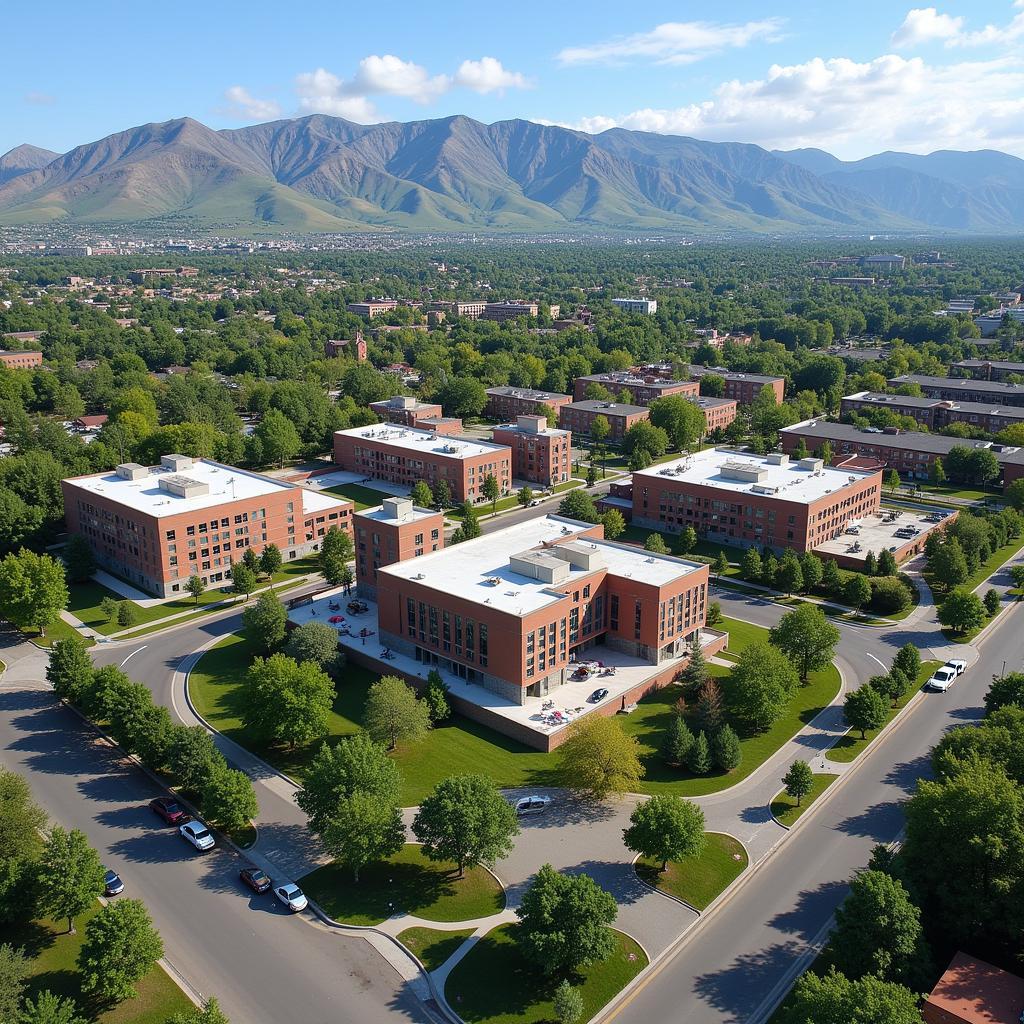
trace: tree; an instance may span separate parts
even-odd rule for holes
[[[599,516],[596,510],[593,497],[580,487],[568,491],[559,504],[558,514],[564,517],[588,523],[599,523]]]
[[[116,740],[129,751],[138,755],[146,766],[159,772],[165,765],[172,723],[166,707],[154,705],[151,692],[145,684],[126,679],[119,682],[107,705],[107,713],[103,716],[109,720],[111,732]]]
[[[220,1009],[218,1002],[215,998],[210,998],[200,1007],[194,1007],[174,1015],[167,1020],[166,1024],[229,1024],[227,1017]]]
[[[449,694],[449,689],[436,669],[432,669],[428,675],[427,688],[424,694],[424,699],[429,709],[431,722],[435,723],[446,720],[451,715],[451,709],[448,698]]]
[[[0,615],[20,628],[33,627],[43,636],[46,627],[56,620],[68,604],[69,596],[62,563],[48,555],[40,555],[22,548],[17,554],[7,554],[0,563]]]
[[[590,428],[590,436],[595,445],[602,445],[611,433],[611,426],[606,416],[598,414],[592,421]]]
[[[775,578],[778,571],[778,561],[774,554],[769,552],[762,561],[762,578],[760,582],[767,587],[775,587]]]
[[[614,540],[621,536],[625,531],[626,527],[626,522],[621,512],[616,509],[611,509],[601,514],[600,520],[604,527],[604,534],[606,539],[610,540]]]
[[[91,545],[84,535],[75,533],[71,535],[64,548],[63,555],[67,579],[76,583],[82,583],[88,580],[95,572],[97,567],[95,558]]]
[[[719,550],[712,565],[712,569],[718,578],[727,573],[730,565],[729,561],[724,552]]]
[[[0,766],[0,861],[22,860],[37,861],[43,844],[39,834],[47,821],[45,813],[32,800],[30,788],[23,777]]]
[[[797,671],[786,656],[774,646],[761,641],[750,645],[741,652],[736,665],[730,673],[727,700],[731,713],[752,732],[764,732],[785,715],[793,692],[799,684]]]
[[[1002,708],[1010,706],[1024,707],[1024,673],[1017,672],[1006,674],[994,678],[984,698],[986,718],[990,716]]]
[[[813,786],[813,774],[808,761],[796,760],[790,766],[782,780],[786,792],[789,797],[797,801],[797,807],[801,804],[802,798],[810,793]]]
[[[427,482],[421,479],[416,482],[411,491],[410,496],[415,507],[419,508],[428,509],[432,507],[433,503],[433,495],[431,491],[430,486]]]
[[[236,592],[244,594],[246,600],[257,585],[257,581],[256,574],[243,561],[233,566],[232,575],[233,588]]]
[[[585,1007],[583,997],[579,990],[571,985],[567,979],[563,979],[555,990],[554,1001],[554,1009],[558,1024],[578,1024],[583,1015]]]
[[[439,511],[443,511],[448,508],[453,504],[453,500],[450,486],[446,479],[440,479],[432,486],[432,505],[435,510]]]
[[[353,870],[354,881],[358,883],[360,870],[367,865],[387,858],[400,851],[405,843],[405,830],[400,809],[396,803],[383,800],[376,794],[359,790],[341,798],[324,823],[321,838],[325,848],[337,862]]]
[[[867,729],[878,730],[885,724],[889,709],[889,699],[868,683],[865,683],[857,689],[850,692],[845,696],[843,712],[846,722],[852,728],[860,730],[861,740],[865,738]]]
[[[466,868],[481,865],[491,866],[511,852],[513,838],[520,833],[515,810],[492,781],[484,776],[468,774],[445,779],[422,801],[412,824],[412,831],[421,844],[423,852],[429,860],[456,862],[461,878]]]
[[[774,577],[774,586],[787,595],[801,591],[804,585],[802,571],[799,559],[793,549],[787,549],[784,553]]]
[[[822,669],[832,662],[841,632],[827,618],[818,606],[803,604],[782,616],[777,626],[770,630],[769,639],[772,644],[788,655],[798,669],[801,681],[806,684],[811,672]]]
[[[135,899],[121,899],[101,909],[87,924],[84,939],[77,962],[83,992],[104,1001],[119,1002],[137,995],[133,985],[145,976],[163,953],[163,944],[142,902]]]
[[[668,547],[660,533],[649,533],[644,546],[645,550],[651,553],[660,554],[669,554]]]
[[[470,540],[481,536],[482,532],[476,511],[471,501],[468,498],[460,507],[458,513],[462,520],[462,524],[460,528],[461,535],[461,540]]]
[[[668,437],[670,447],[676,450],[688,449],[696,446],[707,431],[706,418],[704,412],[696,402],[678,395],[657,398],[650,403],[650,422],[656,427],[663,429]]]
[[[17,1018],[17,1024],[86,1024],[85,1019],[79,1015],[77,1006],[73,999],[61,997],[48,990],[41,990],[35,1000],[26,999],[20,1014]],[[0,1009],[0,1019],[15,1021],[14,1017],[4,1017]]]
[[[901,480],[898,472],[894,469],[891,469],[886,472],[884,480],[884,486],[889,489],[891,494],[895,494],[901,484]]]
[[[942,586],[951,589],[966,582],[969,577],[969,571],[965,554],[957,538],[953,537],[939,546],[928,560],[928,566],[934,580]]]
[[[135,624],[137,620],[137,607],[131,600],[123,600],[118,602],[117,619],[118,625],[123,628],[128,628]]]
[[[730,772],[738,767],[742,760],[742,748],[736,732],[728,725],[724,725],[714,734],[711,745],[713,762],[723,771]]]
[[[293,422],[278,409],[269,409],[264,415],[254,433],[265,463],[280,466],[295,456],[301,448],[302,442]]]
[[[822,582],[824,571],[822,560],[812,552],[807,552],[800,558],[800,564],[803,577],[804,591],[810,593]]]
[[[871,974],[888,981],[916,981],[924,956],[921,916],[901,882],[885,872],[869,870],[856,873],[850,884],[850,892],[835,914],[835,926],[830,945],[832,963],[849,978],[856,979]]]
[[[229,832],[241,829],[250,824],[257,816],[259,811],[257,799],[252,782],[244,772],[231,769],[225,763],[213,764],[202,786],[202,804],[204,814]]]
[[[711,601],[708,605],[706,615],[706,626],[714,628],[722,622],[723,617],[719,601]]]
[[[104,891],[105,870],[96,851],[90,846],[84,833],[78,830],[66,831],[59,826],[54,826],[46,840],[40,865],[39,883],[42,900],[41,909],[53,918],[67,918],[67,933],[74,934],[74,918],[88,910]]]
[[[114,620],[118,612],[119,605],[119,601],[110,595],[106,595],[101,599],[100,606],[101,613],[104,617],[105,621],[109,623]]]
[[[711,764],[710,746],[705,733],[702,729],[697,734],[688,752],[686,764],[688,769],[693,775],[702,776],[710,772]]]
[[[988,616],[992,617],[999,611],[1001,601],[1000,593],[993,588],[989,588],[985,593],[983,599],[983,605]]]
[[[875,555],[872,551],[868,551],[864,559],[863,573],[867,576],[874,576],[877,568]]]
[[[763,569],[762,560],[759,552],[756,547],[749,547],[745,552],[741,562],[741,573],[744,579],[751,582],[760,582],[763,575]]]
[[[876,571],[877,575],[883,577],[896,576],[898,572],[898,567],[894,554],[886,548],[883,548],[879,554],[877,562]]]
[[[501,493],[500,485],[497,479],[492,473],[486,475],[480,488],[482,496],[491,502],[492,506],[492,514],[496,514],[496,506]]]
[[[259,596],[254,604],[246,608],[242,614],[243,632],[257,650],[269,653],[279,646],[285,637],[287,617],[286,610],[273,591],[266,591]]]
[[[299,662],[313,662],[321,668],[327,670],[334,666],[339,659],[338,638],[335,630],[325,623],[311,620],[295,628],[288,637],[285,653]]]
[[[838,565],[834,559],[828,559],[823,561],[823,568],[822,585],[824,590],[833,597],[838,597],[842,594],[843,584],[842,577],[839,571]]]
[[[671,765],[681,766],[685,764],[694,739],[682,715],[677,714],[672,716],[662,742],[661,752],[664,760]]]
[[[13,1023],[17,1017],[25,980],[29,972],[29,964],[22,950],[13,946],[9,943],[2,943],[0,947],[0,1021]]]
[[[56,642],[51,650],[46,671],[46,678],[53,688],[57,697],[72,704],[78,704],[84,692],[91,686],[93,678],[93,667],[84,638],[76,634]]]
[[[697,805],[673,795],[662,794],[653,796],[635,807],[630,817],[630,825],[624,830],[623,841],[627,849],[644,857],[661,861],[661,872],[665,871],[670,860],[676,862],[700,856],[706,844],[704,811]]]
[[[985,621],[985,608],[980,599],[971,591],[957,587],[949,593],[938,609],[938,619],[940,623],[962,634],[972,630],[981,628]]]
[[[872,595],[870,606],[873,610],[881,614],[894,614],[908,607],[912,599],[908,588],[901,578],[893,576],[875,578],[871,581]]]
[[[206,583],[199,575],[191,575],[186,584],[186,590],[188,594],[194,598],[195,605],[198,606],[199,597],[206,591]]]
[[[929,481],[934,485],[939,486],[946,482],[947,476],[941,458],[935,458],[929,469]]]
[[[559,747],[559,772],[564,785],[571,790],[594,800],[603,800],[612,795],[616,796],[636,790],[645,773],[639,757],[639,744],[635,737],[626,734],[616,719],[591,715],[575,720],[569,727],[568,739]]]
[[[223,762],[223,757],[214,744],[212,735],[202,726],[187,727],[175,723],[168,734],[167,753],[167,762],[169,769],[186,792],[200,794],[205,780],[214,769],[215,765]]]
[[[869,580],[859,573],[851,573],[843,587],[843,599],[851,608],[858,610],[868,603],[872,596],[872,589]]]
[[[712,736],[722,727],[724,720],[724,709],[723,698],[720,686],[714,678],[708,677],[699,689],[696,710],[696,717],[698,728],[705,732],[708,736]]]
[[[324,536],[318,558],[318,565],[326,581],[332,586],[337,586],[342,584],[345,571],[354,554],[354,548],[352,540],[347,531],[340,530],[336,527],[331,527]]]
[[[326,734],[335,693],[334,683],[314,662],[299,663],[284,654],[278,653],[265,658],[256,657],[247,671],[245,685],[245,703],[242,716],[245,725],[262,744],[285,743],[292,749]]]
[[[587,875],[571,875],[559,873],[549,864],[544,864],[533,878],[515,912],[520,923],[515,935],[522,954],[546,973],[565,976],[583,966],[604,960],[615,949],[615,938],[610,926],[617,916],[617,905],[614,898]]]
[[[622,440],[623,451],[629,456],[639,451],[645,452],[653,460],[661,457],[669,448],[669,437],[662,428],[655,426],[647,420],[639,420],[630,427],[625,433]]]
[[[283,562],[283,557],[280,550],[277,545],[270,543],[265,546],[260,556],[259,568],[263,575],[271,577],[281,569]]]
[[[1017,564],[1009,567],[1010,574],[1014,589],[1017,591],[1016,598],[1019,601],[1024,594],[1024,564]]]
[[[824,977],[810,971],[801,976],[794,987],[785,1019],[786,1024],[896,1024],[920,1024],[921,1016],[918,1007],[919,996],[902,985],[884,981],[869,975],[857,981],[851,981],[832,967]]]
[[[517,491],[516,496],[517,503],[524,508],[528,507],[534,499],[534,491],[527,485],[525,485]]]
[[[397,805],[401,784],[399,771],[393,760],[388,757],[384,747],[364,732],[358,732],[332,747],[325,742],[311,760],[304,777],[304,786],[296,795],[296,803],[309,816],[310,827],[316,834],[323,834],[327,824],[341,800],[360,792],[374,796],[379,803]]]
[[[394,750],[400,741],[414,742],[422,738],[430,727],[429,709],[425,703],[417,699],[415,691],[397,676],[384,676],[370,687],[364,709],[364,725],[371,737],[381,743],[386,743],[389,750]]]
[[[250,546],[244,550],[241,560],[241,564],[251,571],[258,578],[260,566],[260,558],[255,549]]]
[[[892,668],[900,670],[906,678],[912,682],[916,680],[920,671],[921,663],[920,653],[917,647],[910,642],[902,646],[893,658]]]
[[[676,553],[680,555],[684,555],[693,550],[699,540],[693,526],[687,525],[681,529],[676,541]]]

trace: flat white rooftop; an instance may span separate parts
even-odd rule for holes
[[[402,514],[397,520],[383,505],[375,508],[368,508],[355,513],[361,518],[381,522],[386,522],[394,524],[414,522],[438,516],[436,511],[420,508],[413,506],[409,512]]]
[[[462,436],[438,436],[429,431],[386,424],[378,424],[367,427],[358,427],[336,432],[336,436],[341,435],[357,439],[364,439],[391,446],[408,453],[435,454],[451,458],[462,459],[508,451],[507,446],[488,443]]]
[[[802,468],[799,460],[777,455],[761,456],[718,449],[708,449],[676,460],[633,473],[634,495],[638,487],[657,487],[660,481],[673,481],[715,488],[735,495],[748,494],[777,498],[798,503],[810,503],[872,475],[870,472],[839,469],[822,464],[815,459],[816,469]],[[742,479],[745,470],[750,475],[750,479]]]
[[[595,552],[599,565],[590,570],[570,566],[568,579],[554,585],[518,572],[510,564],[511,557],[541,548],[541,544],[568,541],[589,528],[588,524],[554,515],[547,515],[524,521],[499,531],[416,558],[381,568],[377,574],[416,581],[426,586],[475,603],[486,604],[509,614],[524,615],[565,599],[555,588],[572,588],[572,580],[590,576],[599,568],[606,568],[612,575],[637,579],[652,585],[662,585],[698,570],[701,566],[668,556],[654,555],[638,548],[585,538],[576,543]]]
[[[161,467],[150,468],[145,476],[138,479],[124,479],[112,471],[68,480],[68,484],[82,491],[118,502],[129,508],[158,518],[212,507],[234,501],[254,501],[276,492],[302,490],[303,512],[318,512],[339,505],[338,499],[265,476],[207,460],[195,459],[189,467],[175,471]],[[208,492],[187,497],[174,494],[160,487],[161,479],[178,476],[208,486]]]

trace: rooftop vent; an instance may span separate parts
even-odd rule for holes
[[[122,463],[116,467],[115,473],[119,478],[127,480],[139,480],[148,477],[150,470],[146,467],[136,463]]]
[[[210,491],[208,482],[200,481],[193,478],[178,474],[170,474],[161,478],[159,483],[160,489],[168,493],[187,499],[208,495]]]
[[[190,469],[192,468],[194,463],[192,458],[177,454],[164,455],[161,459],[161,467],[175,473]]]

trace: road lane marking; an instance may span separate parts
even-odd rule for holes
[[[121,662],[119,667],[123,668],[126,663],[135,655],[146,649],[147,649],[148,645],[144,645],[134,651],[133,651]]]
[[[885,670],[886,668],[885,664],[876,656],[870,652],[866,652],[870,658],[871,657],[874,660]]]

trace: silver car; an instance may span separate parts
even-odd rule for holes
[[[214,838],[207,827],[197,819],[193,819],[179,827],[179,834],[197,850],[202,852],[211,849],[215,844]]]

